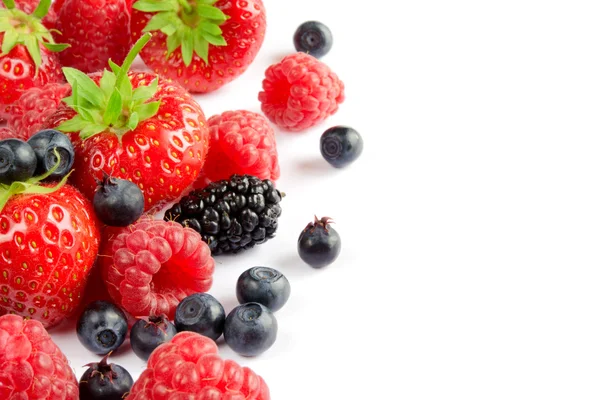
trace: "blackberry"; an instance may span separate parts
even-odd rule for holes
[[[234,175],[228,180],[213,182],[203,189],[193,191],[183,198],[165,213],[165,220],[178,222],[184,226],[192,228],[201,234],[202,238],[209,246],[213,255],[228,253],[234,253],[251,248],[274,237],[278,224],[278,219],[282,211],[279,204],[282,198],[281,192],[275,188],[273,182],[248,175]]]

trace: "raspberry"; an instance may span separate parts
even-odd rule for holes
[[[190,294],[209,290],[212,284],[212,276],[214,269],[214,263],[209,247],[202,240],[201,235],[189,228],[185,228],[174,222],[156,221],[143,219],[128,227],[110,230],[102,253],[107,255],[98,259],[109,293],[115,302],[135,317],[166,314],[173,321],[177,304]]]
[[[315,58],[305,53],[296,53],[286,57],[279,63],[270,66],[266,71],[266,75],[263,81],[263,90],[258,97],[262,104],[262,110],[267,117],[279,127],[292,131],[301,131],[311,127],[324,120],[338,110],[338,105],[344,101],[344,84],[329,67]]]
[[[264,380],[247,367],[242,367],[232,360],[223,360],[217,353],[217,346],[211,339],[193,332],[180,332],[170,342],[160,345],[151,355],[148,361],[148,366],[134,385],[127,400],[150,400],[167,399],[171,400],[198,399],[246,400],[270,400],[270,392]]]
[[[37,132],[48,117],[55,112],[62,99],[70,94],[71,89],[70,85],[66,84],[54,83],[56,84],[49,84],[41,88],[32,88],[24,92],[16,103],[9,108],[8,113],[8,127],[19,134],[20,138],[27,139]]]
[[[268,122],[262,115],[247,111],[242,110],[238,111],[228,111],[220,115],[215,115],[208,120],[210,131],[210,150],[207,156],[201,178],[207,183],[228,179],[234,174],[255,176],[262,180],[267,179],[274,181],[279,178],[280,172],[274,132]]]
[[[69,367],[67,359],[53,341],[40,322],[33,320],[24,320],[21,316],[11,315],[3,315],[0,319],[0,399],[42,399],[65,400],[79,400],[78,384],[72,369]]]
[[[0,140],[8,139],[10,138],[14,138],[25,139],[24,137],[17,135],[17,133],[7,127],[0,127]]]

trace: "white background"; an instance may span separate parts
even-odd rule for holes
[[[239,357],[221,343],[221,354],[249,366],[266,379],[275,400],[337,399],[488,399],[600,399],[600,275],[599,271],[600,209],[599,171],[600,45],[599,3],[595,1],[512,0],[498,1],[454,1],[440,0],[360,2],[338,0],[266,1],[269,25],[264,47],[247,73],[218,92],[197,98],[208,116],[230,109],[260,110],[257,98],[265,68],[293,50],[292,34],[304,20],[319,19],[332,29],[336,43],[324,60],[347,84],[347,100],[333,118],[303,134],[277,133],[282,174],[278,186],[287,193],[277,239],[237,257],[219,257],[213,293],[229,312],[235,305],[235,281],[244,270],[257,264],[277,268],[290,278],[293,293],[288,304],[276,314],[280,328],[277,342],[267,353],[253,359]],[[295,240],[314,214],[334,217],[343,241],[342,255],[335,264],[319,272],[303,264],[297,256]],[[365,150],[361,159],[344,171],[333,170],[319,157],[319,133],[335,124],[351,125],[364,135]],[[83,365],[98,358],[84,350],[73,333],[53,333],[80,377]],[[137,377],[144,366],[129,350],[113,358]]]

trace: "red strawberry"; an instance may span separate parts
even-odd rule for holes
[[[40,322],[32,320],[24,320],[21,316],[11,315],[0,316],[0,364],[2,368],[0,372],[0,398],[12,400],[42,399],[63,400],[79,400],[79,391],[76,378],[65,356],[53,341]]]
[[[218,347],[211,339],[194,332],[181,332],[174,336],[171,341],[161,345],[153,351],[148,361],[148,365],[132,388],[128,400],[160,400],[164,399],[175,400],[218,400],[270,400],[270,395],[269,389],[262,377],[258,376],[249,368],[243,367],[231,360],[223,360],[218,354]]]
[[[67,84],[61,83],[47,84],[42,88],[35,87],[23,92],[19,100],[9,107],[8,127],[18,134],[18,137],[26,140],[39,130],[48,117],[54,113],[64,97],[71,93],[71,87]]]
[[[274,181],[278,179],[280,174],[275,136],[273,130],[266,119],[262,115],[248,111],[241,110],[237,111],[228,111],[219,115],[212,116],[208,121],[210,132],[210,149],[200,179],[203,183],[228,179],[234,174],[243,175],[247,174],[255,176],[262,180],[267,179]]]
[[[67,46],[55,44],[49,31],[42,23],[41,19],[46,15],[50,0],[41,0],[40,4],[33,14],[28,14],[14,7],[6,9],[0,8],[0,41],[1,45],[0,58],[0,108],[4,114],[4,106],[13,104],[20,96],[21,92],[32,87],[40,87],[50,83],[62,81],[63,77],[57,55],[53,52],[63,50]]]
[[[112,228],[107,232],[108,240],[104,242],[102,254],[106,255],[98,260],[109,292],[114,301],[133,316],[145,316],[165,314],[172,320],[178,303],[190,294],[208,291],[212,284],[212,275],[214,271],[214,262],[208,245],[202,241],[200,234],[190,228],[185,228],[175,222],[155,221],[143,219],[128,227],[117,229]]]
[[[43,193],[50,189],[33,185],[24,190],[14,193],[5,186],[0,188],[0,314],[13,313],[38,320],[48,327],[56,325],[77,308],[89,273],[98,253],[99,241],[99,230],[90,202],[75,189],[66,185],[51,193]],[[11,195],[5,205],[1,201]]]
[[[56,35],[56,39],[72,46],[59,54],[60,59],[63,66],[74,67],[86,73],[100,71],[108,66],[109,59],[118,64],[122,63],[131,47],[130,22],[131,12],[127,5],[126,0],[66,0],[60,10],[56,26],[61,33]]]
[[[158,73],[179,82],[191,92],[198,93],[209,92],[219,88],[244,72],[255,58],[263,42],[266,28],[265,9],[261,0],[242,0],[238,1],[222,0],[217,1],[211,0],[202,1],[182,0],[177,1],[163,0],[139,0],[133,4],[132,22],[131,26],[133,38],[137,40],[144,32],[153,31],[152,43],[141,51],[141,56],[146,65]]]
[[[178,85],[148,73],[126,73],[136,55],[149,38],[149,34],[138,42],[127,58],[122,68],[114,66],[118,73],[105,71],[103,75],[95,74],[90,77],[74,69],[63,68],[70,85],[83,88],[64,100],[65,104],[49,117],[44,126],[70,133],[77,154],[71,181],[91,200],[97,186],[97,179],[101,179],[105,173],[117,178],[128,179],[137,184],[144,193],[146,210],[177,198],[193,183],[203,165],[208,148],[208,129],[202,109],[185,90]]]

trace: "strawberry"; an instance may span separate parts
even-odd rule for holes
[[[16,8],[14,0],[4,0],[6,8],[0,8],[0,41],[1,45],[0,58],[0,108],[4,113],[4,108],[14,102],[19,98],[22,91],[32,87],[41,87],[48,83],[59,82],[63,80],[58,59],[56,52],[63,50],[67,46],[54,43],[53,39],[47,27],[42,24],[42,18],[47,15],[51,0],[41,0],[38,6],[30,15]]]
[[[130,22],[130,11],[125,0],[66,0],[60,10],[56,26],[61,33],[56,35],[56,39],[72,45],[59,54],[62,65],[76,68],[86,73],[98,71],[108,67],[108,59],[121,64],[131,47]]]
[[[71,186],[64,184],[66,177],[53,187],[38,184],[45,175],[23,182],[14,182],[9,186],[0,184],[0,315],[13,313],[40,321],[46,328],[56,325],[73,312],[79,304],[89,274],[96,258],[99,246],[99,229],[90,202]]]
[[[71,68],[62,68],[74,92],[46,121],[44,128],[54,128],[70,134],[76,153],[72,183],[89,198],[93,197],[99,180],[106,174],[117,178],[130,180],[138,185],[144,194],[146,210],[178,198],[186,188],[193,183],[203,165],[208,148],[209,134],[205,117],[201,108],[185,90],[178,85],[152,74],[127,72],[139,50],[149,41],[150,34],[146,34],[136,44],[120,68],[112,62],[113,72],[108,71],[90,76]]]
[[[156,72],[178,82],[191,92],[200,93],[214,91],[243,73],[255,58],[263,42],[266,28],[265,9],[261,0],[242,0],[238,1],[216,0],[139,0],[133,4],[132,22],[131,26],[133,38],[137,39],[145,32],[155,32],[151,40],[151,44],[142,50],[141,56],[147,66]]]

